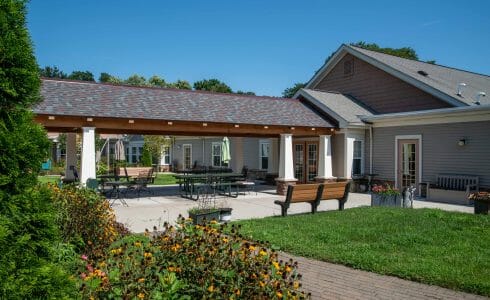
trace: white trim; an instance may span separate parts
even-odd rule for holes
[[[400,113],[361,117],[363,121],[373,123],[373,127],[387,127],[402,126],[419,125],[440,124],[459,123],[483,121],[490,121],[490,105],[483,106],[472,106],[432,110]]]
[[[269,168],[269,167],[264,169],[262,165],[262,144],[267,144],[269,147],[268,152],[268,166],[271,162],[271,145],[269,139],[265,140],[259,140],[259,161],[258,166],[260,170],[268,170]]]
[[[191,165],[189,169],[193,168],[192,167],[192,144],[183,144],[182,147],[182,153],[183,161],[182,159],[183,165],[182,163],[183,169],[186,169],[185,162],[185,147],[188,146],[189,146],[190,150],[190,163]]]
[[[396,135],[395,138],[395,169],[394,167],[395,173],[395,187],[398,187],[398,141],[401,140],[418,140],[419,147],[418,151],[419,160],[418,158],[419,168],[418,172],[419,174],[419,185],[422,181],[423,168],[422,165],[422,136],[423,135],[420,134],[416,135]],[[420,191],[419,187],[415,187],[419,190],[419,194],[420,196]]]
[[[348,45],[342,44],[338,50],[335,53],[310,80],[305,87],[306,88],[313,89],[316,84],[325,78],[328,74],[347,53],[348,53],[382,70],[393,76],[398,78],[450,104],[456,106],[466,106],[467,104],[415,78],[388,65],[377,60],[376,59],[358,51]],[[295,97],[298,95],[298,92]]]
[[[216,167],[221,167],[222,165],[222,143],[220,142],[212,142],[211,145],[211,166]],[[215,165],[214,162],[214,155],[215,157],[214,148],[215,146],[219,146],[220,150],[220,161],[219,165]]]

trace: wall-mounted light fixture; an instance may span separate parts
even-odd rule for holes
[[[134,120],[131,119],[129,120],[128,121],[129,124],[134,124]]]
[[[55,120],[55,116],[48,116],[48,120]]]
[[[93,118],[89,117],[86,119],[88,122],[92,122],[93,120]]]
[[[465,146],[467,144],[467,140],[463,138],[461,139],[459,139],[457,144],[459,145],[457,146]]]

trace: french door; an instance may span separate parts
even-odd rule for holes
[[[414,187],[418,188],[420,167],[419,164],[419,140],[413,139],[414,140],[408,139],[402,139],[398,140],[397,151],[398,155],[397,178],[398,188],[402,191],[406,187],[414,186]]]
[[[318,148],[319,150],[318,142],[295,142],[293,145],[294,170],[295,178],[298,179],[298,183],[310,183],[315,182],[315,177],[317,177],[318,171]]]

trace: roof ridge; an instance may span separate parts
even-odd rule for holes
[[[433,66],[450,69],[454,70],[473,74],[481,76],[490,77],[490,75],[475,72],[448,66],[443,65],[435,63],[429,63],[424,61],[405,58],[385,53],[372,50],[366,49],[352,45],[344,44],[346,46],[352,48],[357,51],[360,49],[364,51],[372,52],[373,53],[380,54],[405,60],[412,61]]]
[[[133,85],[104,82],[86,81],[80,80],[59,78],[55,78],[41,77],[41,80],[46,81],[56,81],[72,83],[85,84],[97,85],[106,86],[123,87],[140,89],[163,90],[177,92],[193,93],[210,94],[227,96],[231,96],[247,98],[258,98],[263,100],[267,99],[274,100],[282,100],[280,101],[288,100],[297,101],[293,98],[288,98],[271,96],[267,96],[251,95],[232,93],[225,93],[209,91],[199,90],[193,90],[173,88],[164,87],[148,86],[139,86]]]

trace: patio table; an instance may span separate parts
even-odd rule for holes
[[[180,187],[181,193],[181,197],[190,199],[194,200],[198,200],[200,195],[200,191],[205,187],[211,187],[214,191],[219,190],[224,191],[227,196],[235,197],[239,194],[233,195],[231,189],[231,181],[233,181],[233,178],[241,178],[243,174],[231,173],[217,173],[215,174],[178,174],[173,176],[178,180],[181,180]],[[227,188],[226,192],[223,188]]]

